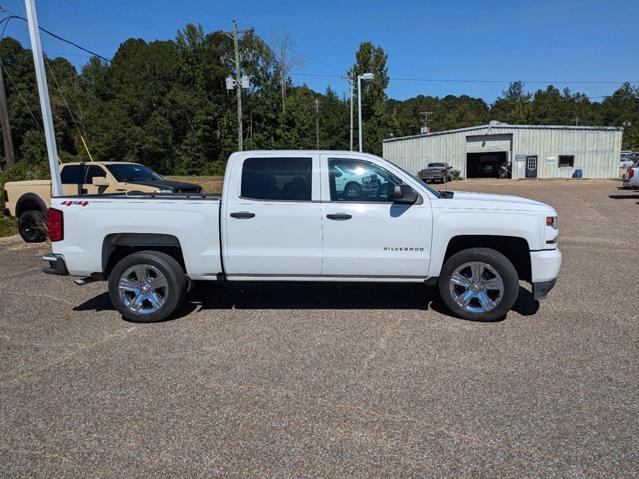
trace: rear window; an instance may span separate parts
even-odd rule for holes
[[[85,183],[91,183],[94,177],[106,177],[106,172],[101,168],[97,166],[88,166],[87,169]]]
[[[69,166],[63,166],[61,173],[61,184],[82,184],[82,179],[83,165],[71,165]]]
[[[243,164],[241,187],[241,196],[245,198],[263,200],[311,201],[312,175],[312,158],[247,158]]]

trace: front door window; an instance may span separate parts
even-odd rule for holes
[[[392,202],[394,186],[403,183],[400,179],[383,168],[367,161],[351,159],[329,159],[329,184],[331,201],[368,202]]]

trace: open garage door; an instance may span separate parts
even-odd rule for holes
[[[467,178],[496,178],[505,177],[509,178],[512,176],[510,164],[510,153],[512,150],[512,134],[495,134],[493,135],[478,135],[466,137],[466,149],[467,157],[466,174]]]
[[[467,178],[498,178],[502,177],[511,178],[511,170],[508,166],[508,152],[492,152],[490,153],[467,153]]]

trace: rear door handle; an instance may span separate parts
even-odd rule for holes
[[[334,214],[327,214],[326,216],[327,218],[332,220],[341,221],[350,220],[352,217],[352,215],[343,213],[338,213]]]
[[[231,218],[242,219],[249,219],[255,217],[255,214],[251,212],[241,211],[243,212],[236,212],[230,213]]]

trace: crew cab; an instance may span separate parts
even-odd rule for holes
[[[80,276],[79,284],[91,279],[108,279],[109,296],[114,306],[129,320],[144,322],[161,321],[172,314],[185,297],[192,281],[302,281],[413,282],[437,285],[445,306],[461,318],[491,321],[505,316],[518,297],[520,280],[532,283],[534,298],[544,298],[556,282],[562,259],[558,246],[557,213],[551,206],[525,198],[473,193],[439,192],[385,159],[368,154],[338,151],[247,151],[232,154],[228,160],[222,195],[183,194],[95,195],[53,198],[47,217],[53,251],[43,258],[50,263],[45,273]],[[348,171],[361,171],[361,177],[375,175],[379,187],[356,199],[345,193],[347,182],[337,180]]]
[[[135,192],[190,193],[198,193],[202,190],[199,185],[168,180],[144,165],[127,162],[93,162],[89,163],[65,163],[60,166],[62,189],[64,195],[78,195]],[[18,217],[18,227],[21,237],[27,242],[43,242],[47,237],[45,218],[46,212],[51,202],[52,191],[50,180],[32,180],[28,181],[6,182],[4,189],[4,215]]]

